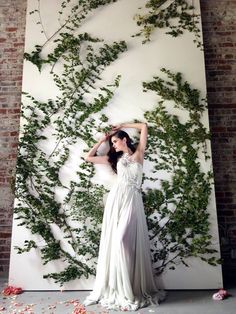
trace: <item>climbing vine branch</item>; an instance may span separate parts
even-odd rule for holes
[[[186,31],[193,33],[194,37],[194,41],[198,47],[202,48],[202,44],[199,25],[200,19],[200,15],[195,13],[195,8],[192,1],[188,0],[148,0],[145,6],[146,12],[144,13],[136,14],[135,17],[137,24],[142,29],[134,36],[144,36],[143,43],[145,43],[151,40],[151,36],[155,29],[165,29],[167,34],[172,36],[177,37],[181,35]]]

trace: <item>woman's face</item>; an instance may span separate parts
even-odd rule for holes
[[[114,135],[111,139],[112,144],[114,149],[115,149],[116,152],[122,151],[127,147],[126,142],[126,138],[121,139],[115,136]]]

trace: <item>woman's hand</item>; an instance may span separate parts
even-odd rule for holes
[[[110,133],[105,133],[102,138],[101,138],[99,142],[101,143],[105,142],[109,139]]]
[[[123,127],[121,123],[120,125],[112,126],[112,132],[115,132],[119,130]]]
[[[85,161],[94,163],[95,164],[109,164],[108,160],[108,156],[106,155],[100,156],[96,156],[96,153],[101,144],[107,141],[110,135],[110,133],[105,133],[101,139],[92,147],[85,158]]]

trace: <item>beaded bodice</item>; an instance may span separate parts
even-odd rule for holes
[[[128,186],[132,186],[138,189],[140,189],[142,182],[142,166],[139,162],[132,160],[132,157],[126,153],[124,153],[117,163],[117,169],[118,179],[119,183],[121,183]]]

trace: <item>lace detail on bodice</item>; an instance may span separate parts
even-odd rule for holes
[[[142,174],[142,166],[139,162],[132,160],[132,157],[126,153],[124,153],[117,163],[118,182],[128,187],[134,187],[137,191],[141,192]]]
[[[136,163],[136,161],[132,160],[131,156],[133,156],[128,154],[129,153],[124,153],[119,160],[124,166],[128,166],[128,164]]]

